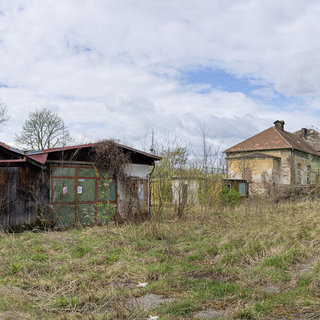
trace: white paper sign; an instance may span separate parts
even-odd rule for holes
[[[66,195],[68,193],[68,189],[67,186],[64,186],[62,191],[63,195]]]

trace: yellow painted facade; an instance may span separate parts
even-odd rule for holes
[[[320,174],[320,157],[316,155],[290,149],[283,149],[279,150],[263,150],[258,152],[231,152],[227,154],[227,167],[228,179],[244,179],[249,181],[249,194],[262,193],[266,193],[277,185],[295,185],[299,184],[304,185],[312,184],[319,182]]]
[[[320,173],[320,157],[313,155],[297,151],[295,151],[294,163],[295,167],[295,183],[299,183],[303,185],[309,184],[310,183],[312,184],[319,183]],[[298,169],[298,164],[300,164],[300,180],[297,167]],[[308,178],[309,175],[309,180]]]

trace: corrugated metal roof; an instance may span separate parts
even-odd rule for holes
[[[232,152],[253,151],[273,150],[278,149],[293,149],[308,153],[314,154],[320,156],[320,153],[316,150],[304,140],[296,135],[291,133],[274,127],[271,127],[247,139],[225,150],[226,153]]]
[[[34,154],[28,155],[28,159],[29,158],[42,164],[45,164],[47,160],[48,156],[48,153],[40,153],[38,154]]]
[[[94,143],[78,145],[62,147],[47,149],[46,149],[39,151],[31,151],[26,153],[28,156],[31,155],[35,157],[36,159],[39,155],[43,154],[47,154],[52,152],[56,152],[70,150],[75,150],[85,148],[89,148],[97,146],[102,143],[100,142],[96,142],[98,143]],[[119,144],[120,143],[115,143],[118,147],[147,156],[155,160],[161,160],[161,157],[157,156],[153,154],[147,153],[146,152],[123,145]]]
[[[23,155],[24,157],[24,153],[23,151],[12,147],[8,145],[3,142],[0,142],[0,146],[14,154],[21,155],[19,156]]]
[[[46,163],[49,153],[70,150],[76,150],[84,148],[91,148],[99,145],[101,142],[94,143],[62,147],[48,149],[32,151],[27,151],[25,152],[21,150],[12,147],[0,141],[0,146],[4,148],[9,151],[13,154],[20,158],[22,156],[26,158],[26,160],[29,159],[38,163],[42,165]],[[161,160],[161,157],[148,153],[139,150],[126,146],[116,143],[118,147],[140,154],[155,160]],[[8,162],[13,160],[3,160],[3,162]]]

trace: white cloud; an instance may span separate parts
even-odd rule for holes
[[[195,145],[197,141],[195,132],[199,122],[206,122],[212,129],[212,140],[221,141],[227,146],[271,125],[273,120],[283,118],[292,130],[307,124],[320,125],[314,118],[320,104],[319,87],[320,63],[318,58],[320,29],[319,13],[320,5],[317,1],[302,2],[297,0],[283,1],[184,1],[178,0],[162,1],[142,0],[138,1],[70,0],[44,0],[40,1],[0,1],[0,83],[10,87],[0,89],[0,96],[8,105],[11,117],[10,123],[1,133],[3,141],[12,142],[14,133],[18,132],[29,112],[46,105],[61,115],[79,141],[101,138],[116,137],[135,145],[153,128],[157,131],[169,130],[174,134],[181,133]],[[220,68],[238,77],[251,76],[265,87],[254,92],[257,99],[251,98],[240,92],[229,93],[206,86],[207,94],[201,93],[199,85],[185,85],[178,82],[179,71],[201,68]],[[311,107],[269,105],[258,100],[258,95],[272,98],[274,91],[304,99]]]

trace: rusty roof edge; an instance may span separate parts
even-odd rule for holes
[[[117,143],[116,143],[118,146],[129,150],[135,152],[146,155],[147,156],[153,158],[157,160],[161,160],[162,158],[162,157],[152,154],[130,147]]]
[[[46,168],[46,166],[42,162],[37,160],[33,158],[33,156],[52,152],[56,152],[66,150],[78,149],[97,146],[102,141],[94,143],[79,145],[63,147],[61,148],[57,148],[47,149],[35,151],[30,151],[24,152],[15,148],[13,148],[10,146],[2,142],[0,142],[0,147],[1,147],[20,158],[23,161],[18,161],[21,162],[26,162],[26,161],[41,168]],[[146,156],[147,157],[151,158],[155,161],[163,159],[159,156],[155,155],[130,147],[120,144],[115,142],[115,143],[118,147],[126,149]],[[24,160],[19,157],[23,157],[25,158]],[[8,161],[10,160],[5,160]]]
[[[10,146],[2,142],[0,142],[0,147],[4,148],[5,150],[9,151],[14,154],[21,156],[25,156],[24,152],[15,148],[13,148]]]
[[[0,142],[0,147],[1,147],[10,152],[18,156],[20,158],[18,159],[14,159],[2,160],[1,163],[5,163],[24,162],[28,162],[34,165],[38,166],[42,168],[46,166],[35,160],[31,159],[26,155],[22,151],[12,147],[2,142]],[[19,152],[20,151],[22,152]],[[21,158],[22,157],[24,158]]]
[[[2,159],[1,158],[0,163],[11,163],[22,162],[26,162],[26,157],[18,159],[11,159],[5,160],[7,159]]]
[[[39,151],[30,151],[26,153],[30,155],[31,155],[47,153],[54,152],[69,150],[76,149],[87,148],[94,147],[102,143],[102,141],[99,141],[99,142],[87,144],[70,146],[54,148],[41,150]],[[123,145],[119,143],[115,142],[115,144],[119,147],[138,153],[154,159],[156,160],[160,160],[163,159],[159,156],[142,151],[128,146]]]

